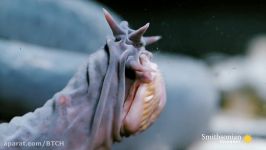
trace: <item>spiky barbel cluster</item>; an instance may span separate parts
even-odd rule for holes
[[[160,39],[161,39],[161,36],[151,36],[145,37],[143,36],[149,26],[149,23],[146,24],[140,28],[136,30],[130,29],[127,21],[122,21],[120,24],[116,23],[116,22],[110,14],[109,12],[104,9],[103,9],[105,17],[113,33],[113,34],[117,41],[122,40],[123,40],[128,44],[133,45],[136,47],[140,47],[144,46],[149,45],[156,42]]]

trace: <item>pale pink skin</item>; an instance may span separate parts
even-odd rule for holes
[[[108,80],[107,85],[112,86],[110,90],[111,93],[107,95],[107,99],[103,99],[108,103],[101,108],[99,107],[102,103],[97,101],[99,97],[94,93],[99,93],[98,86],[101,86],[97,80],[92,80],[88,83],[86,75],[88,68],[96,68],[95,64],[101,65],[102,73],[92,71],[91,74],[92,79],[106,77],[105,73],[107,61],[105,58],[105,50],[99,50],[96,54],[91,56],[88,60],[88,64],[83,65],[70,81],[65,88],[48,101],[43,107],[36,109],[33,113],[29,113],[21,117],[16,117],[7,124],[0,124],[0,146],[3,142],[10,141],[31,141],[54,140],[64,141],[64,147],[56,147],[59,149],[69,150],[76,149],[86,149],[90,150],[101,149],[110,149],[113,142],[118,141],[120,137],[128,136],[136,134],[142,131],[152,124],[159,115],[162,110],[166,100],[165,95],[164,83],[156,65],[150,61],[151,54],[142,49],[139,53],[135,53],[138,59],[132,59],[124,62],[135,74],[135,78],[124,77],[128,82],[124,85],[117,84],[116,80]],[[146,93],[151,84],[154,88],[153,99],[150,101],[158,101],[152,106],[152,110],[147,117],[144,129],[141,125],[141,120],[143,117],[144,106],[142,102],[147,98]],[[115,105],[110,107],[110,104],[115,104],[120,97],[116,99],[109,98],[117,91],[113,89],[119,86],[126,86],[125,91],[125,96],[123,100],[121,112],[117,109],[114,109]],[[126,46],[121,42],[113,42],[112,40],[107,42],[110,51],[116,50],[121,46]],[[134,52],[135,48],[127,44],[127,50],[122,52]],[[96,110],[103,110],[103,114],[99,115]],[[110,113],[114,114],[118,113],[118,116],[113,116],[109,117]],[[101,92],[100,95],[105,95],[105,92]],[[92,87],[88,86],[92,83]],[[138,62],[140,66],[136,65]],[[116,84],[109,84],[113,82]],[[103,119],[101,122],[101,116]],[[96,123],[100,123],[98,126]]]

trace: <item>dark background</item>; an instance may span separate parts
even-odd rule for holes
[[[104,0],[98,0],[98,2],[105,4],[122,16],[126,20],[130,22],[131,27],[136,28],[142,26],[147,22],[151,22],[150,29],[146,35],[153,35],[160,34],[164,38],[158,43],[148,48],[151,49],[178,53],[185,54],[197,57],[203,57],[210,53],[214,53],[218,52],[230,55],[234,55],[245,52],[249,41],[255,37],[266,33],[266,1],[235,1],[231,2],[227,1],[194,1],[190,0],[186,1],[171,1],[167,0],[151,1],[132,1],[118,0],[114,1]]]

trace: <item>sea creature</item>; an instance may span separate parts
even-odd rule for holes
[[[160,36],[143,37],[143,35],[150,25],[147,24],[137,30],[130,29],[126,21],[121,22],[119,26],[105,9],[104,11],[105,17],[113,33],[114,38],[108,38],[105,46],[101,49],[89,56],[88,60],[81,66],[63,90],[57,93],[40,108],[31,113],[28,113],[21,117],[15,117],[8,123],[4,123],[0,124],[0,149],[27,149],[28,147],[24,145],[15,145],[7,148],[10,142],[44,142],[41,148],[50,149],[54,149],[54,147],[46,147],[45,141],[62,141],[63,147],[56,147],[56,149],[87,149],[91,150],[104,149],[110,149],[113,142],[120,141],[124,137],[136,134],[141,132],[148,128],[158,117],[166,102],[165,87],[162,76],[156,64],[151,61],[152,54],[145,49],[145,46],[159,40]]]

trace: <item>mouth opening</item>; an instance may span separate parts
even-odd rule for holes
[[[123,121],[121,129],[121,134],[124,136],[129,136],[143,131],[149,127],[155,120],[159,115],[163,108],[165,103],[164,85],[162,80],[161,75],[154,63],[152,63],[149,61],[145,61],[145,67],[152,67],[153,70],[156,70],[151,74],[147,74],[147,76],[153,76],[149,82],[144,82],[143,80],[136,78],[132,83],[128,91],[123,110]]]

